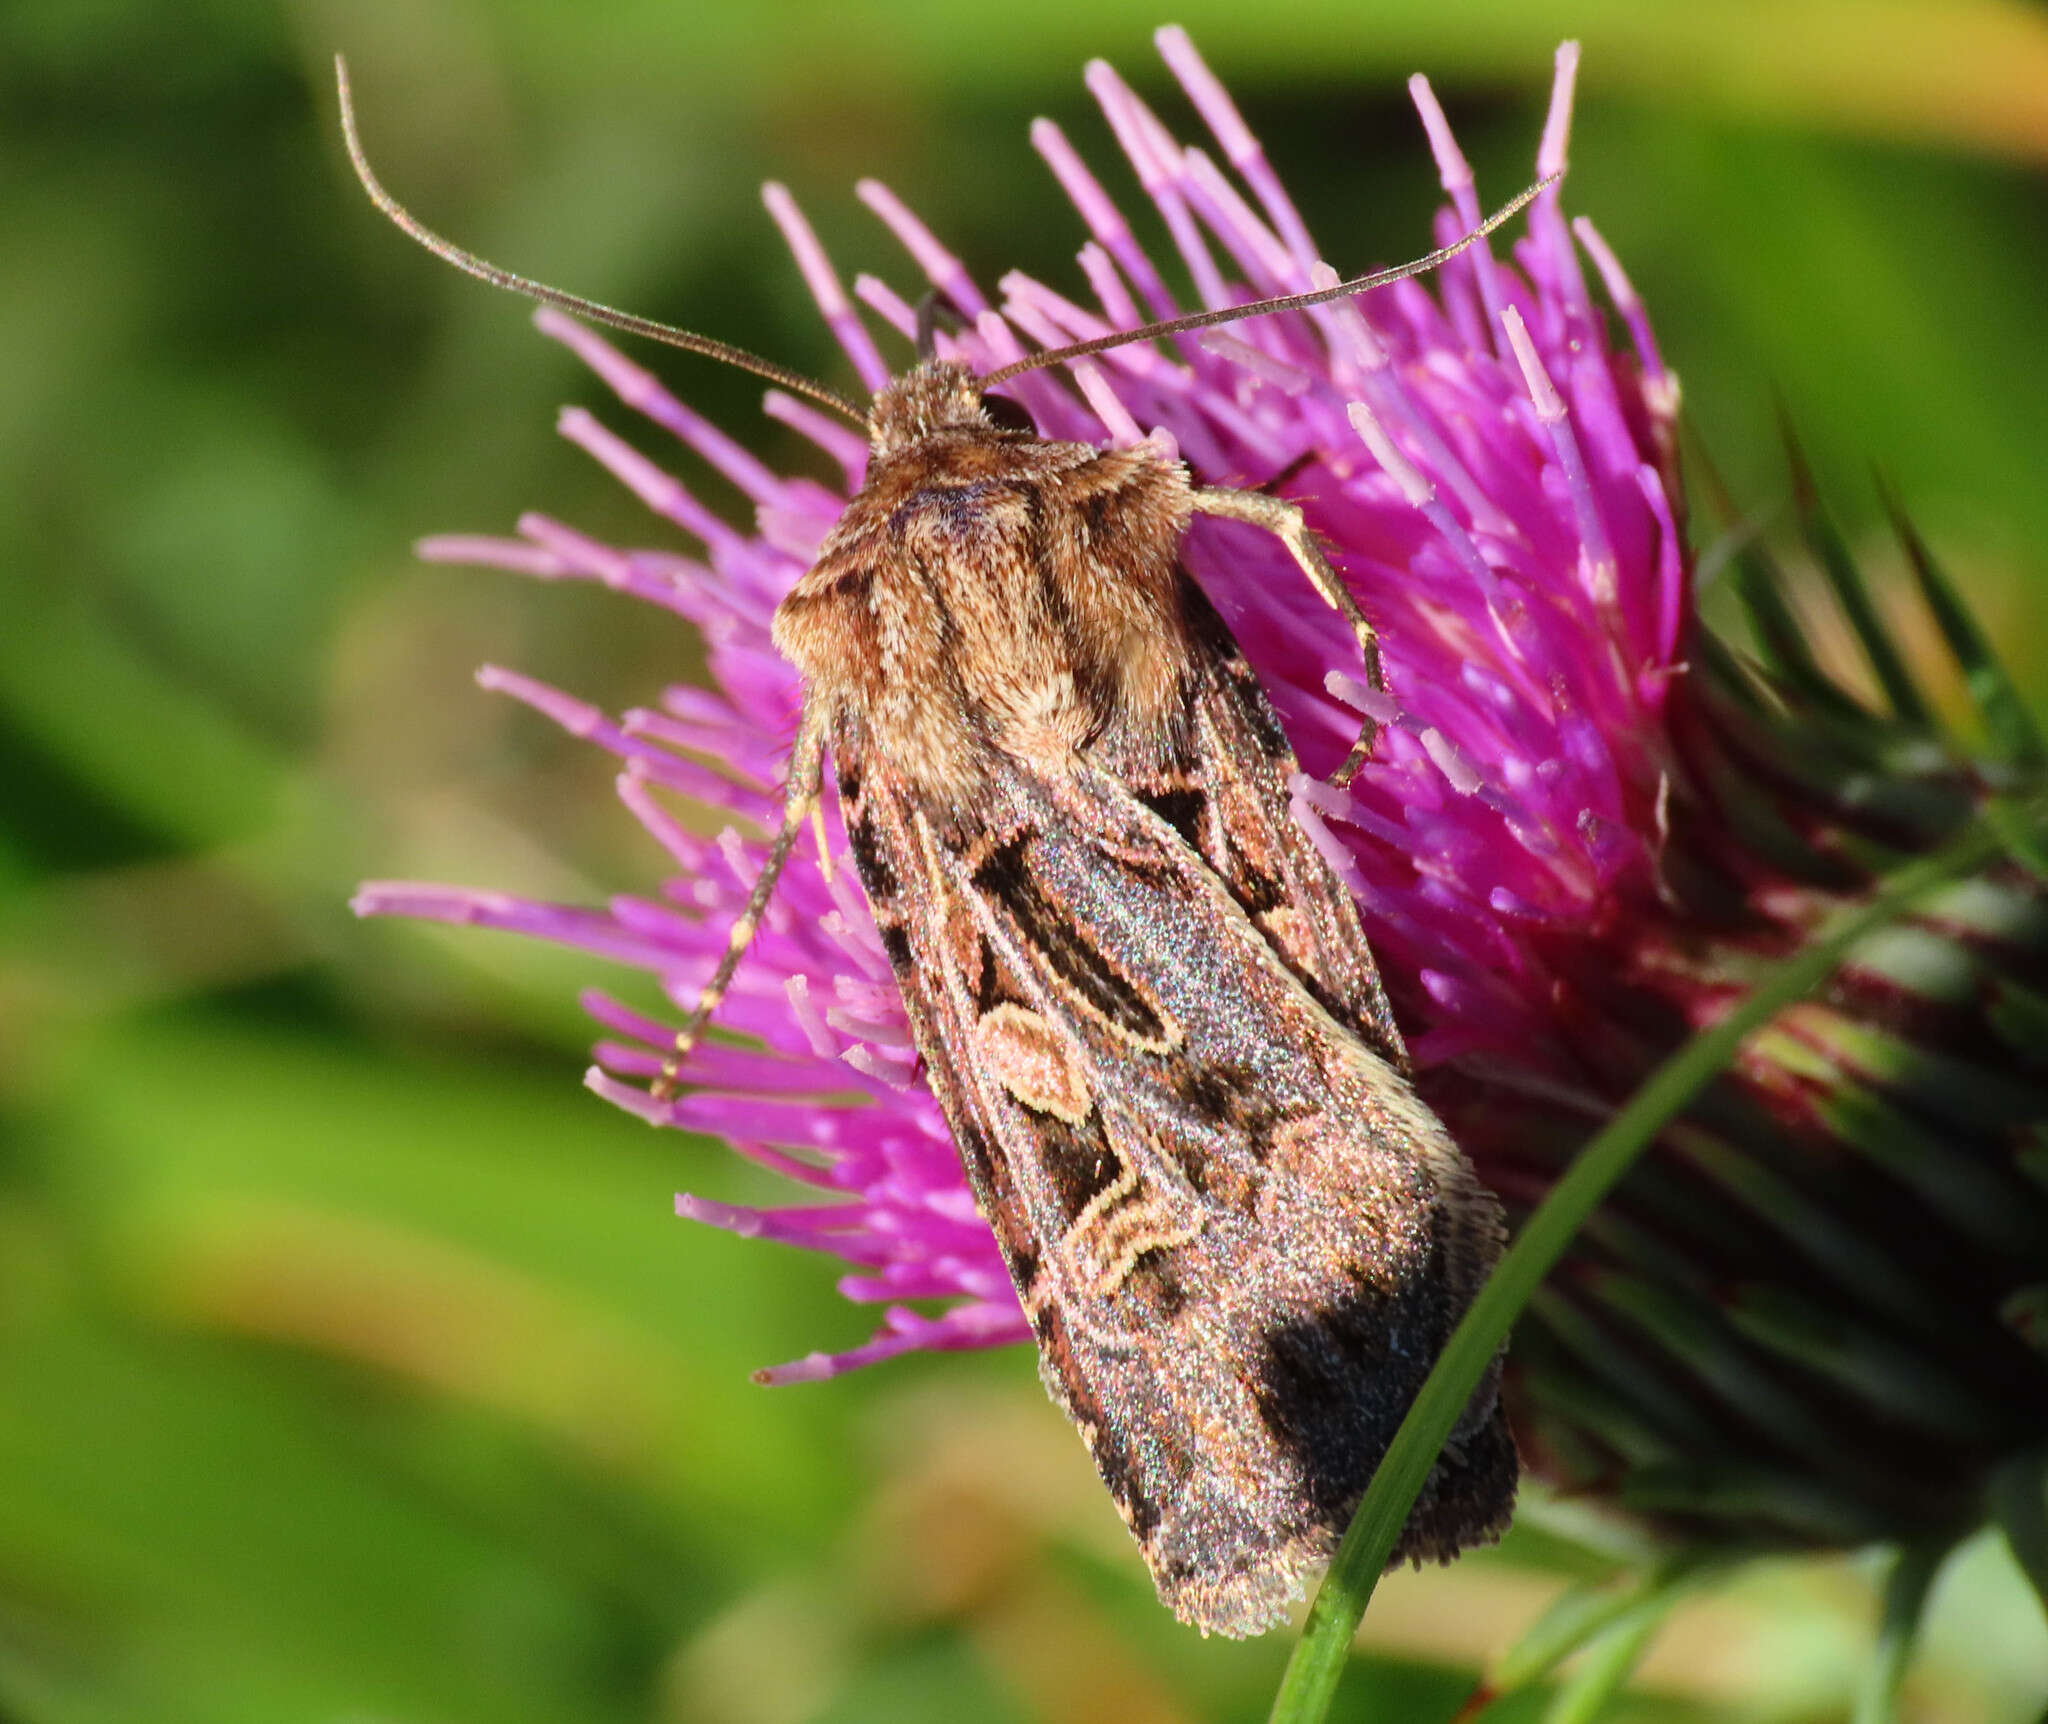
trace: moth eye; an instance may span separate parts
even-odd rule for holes
[[[997,395],[987,395],[982,398],[983,414],[994,428],[1001,431],[1036,435],[1036,426],[1028,410],[1015,400]]]

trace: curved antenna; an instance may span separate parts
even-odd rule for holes
[[[502,268],[450,242],[422,224],[382,186],[369,165],[358,134],[345,58],[337,53],[335,63],[341,125],[349,158],[360,183],[375,206],[407,235],[444,262],[495,287],[505,289],[604,326],[717,360],[757,375],[839,412],[866,430],[869,414],[845,397],[789,369],[730,344],[626,312],[554,288]]]
[[[1353,296],[1434,270],[1497,229],[1564,176],[1561,170],[1530,186],[1462,238],[1417,260],[1337,283],[1330,287],[1171,319],[1079,342],[1014,361],[978,378],[979,387],[987,389],[1029,371],[1134,343],[1261,315],[1310,307]]]

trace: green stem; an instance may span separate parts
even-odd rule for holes
[[[1876,1655],[1865,1671],[1852,1714],[1852,1724],[1896,1724],[1898,1699],[1917,1638],[1931,1586],[1948,1551],[1947,1544],[1911,1545],[1900,1550],[1887,1581]]]
[[[1980,818],[1944,849],[1899,868],[1865,905],[1840,912],[1807,946],[1769,969],[1749,997],[1719,1023],[1696,1035],[1655,1071],[1610,1123],[1587,1144],[1527,1223],[1461,1321],[1405,1418],[1359,1505],[1314,1603],[1282,1679],[1270,1716],[1273,1724],[1317,1724],[1326,1717],[1359,1623],[1429,1471],[1477,1385],[1525,1304],[1566,1250],[1586,1218],[1670,1120],[1731,1062],[1744,1039],[1785,1007],[1814,992],[1834,971],[1854,944],[1950,882],[1982,867],[2006,850],[1994,820]]]

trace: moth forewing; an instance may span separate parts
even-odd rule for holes
[[[808,707],[833,755],[851,846],[929,1075],[1038,1339],[1047,1385],[1079,1426],[1170,1607],[1202,1628],[1240,1635],[1272,1626],[1331,1548],[1426,1372],[1502,1247],[1500,1209],[1405,1079],[1406,1056],[1350,897],[1288,809],[1294,759],[1265,694],[1221,621],[1180,566],[1181,541],[1198,509],[1276,530],[1325,596],[1355,622],[1376,683],[1371,633],[1290,505],[1255,493],[1195,490],[1181,467],[1145,449],[1106,452],[994,427],[963,369],[927,363],[878,397],[868,480],[776,617],[775,639],[803,673]],[[1513,1498],[1515,1454],[1490,1383],[1476,1398],[1409,1524],[1399,1555],[1441,1557],[1500,1531]]]

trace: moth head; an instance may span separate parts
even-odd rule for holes
[[[919,364],[876,394],[867,427],[876,458],[884,459],[934,435],[965,432],[1027,438],[1036,434],[1030,415],[1020,404],[1008,398],[984,395],[980,379],[966,367],[949,361],[932,360]]]

